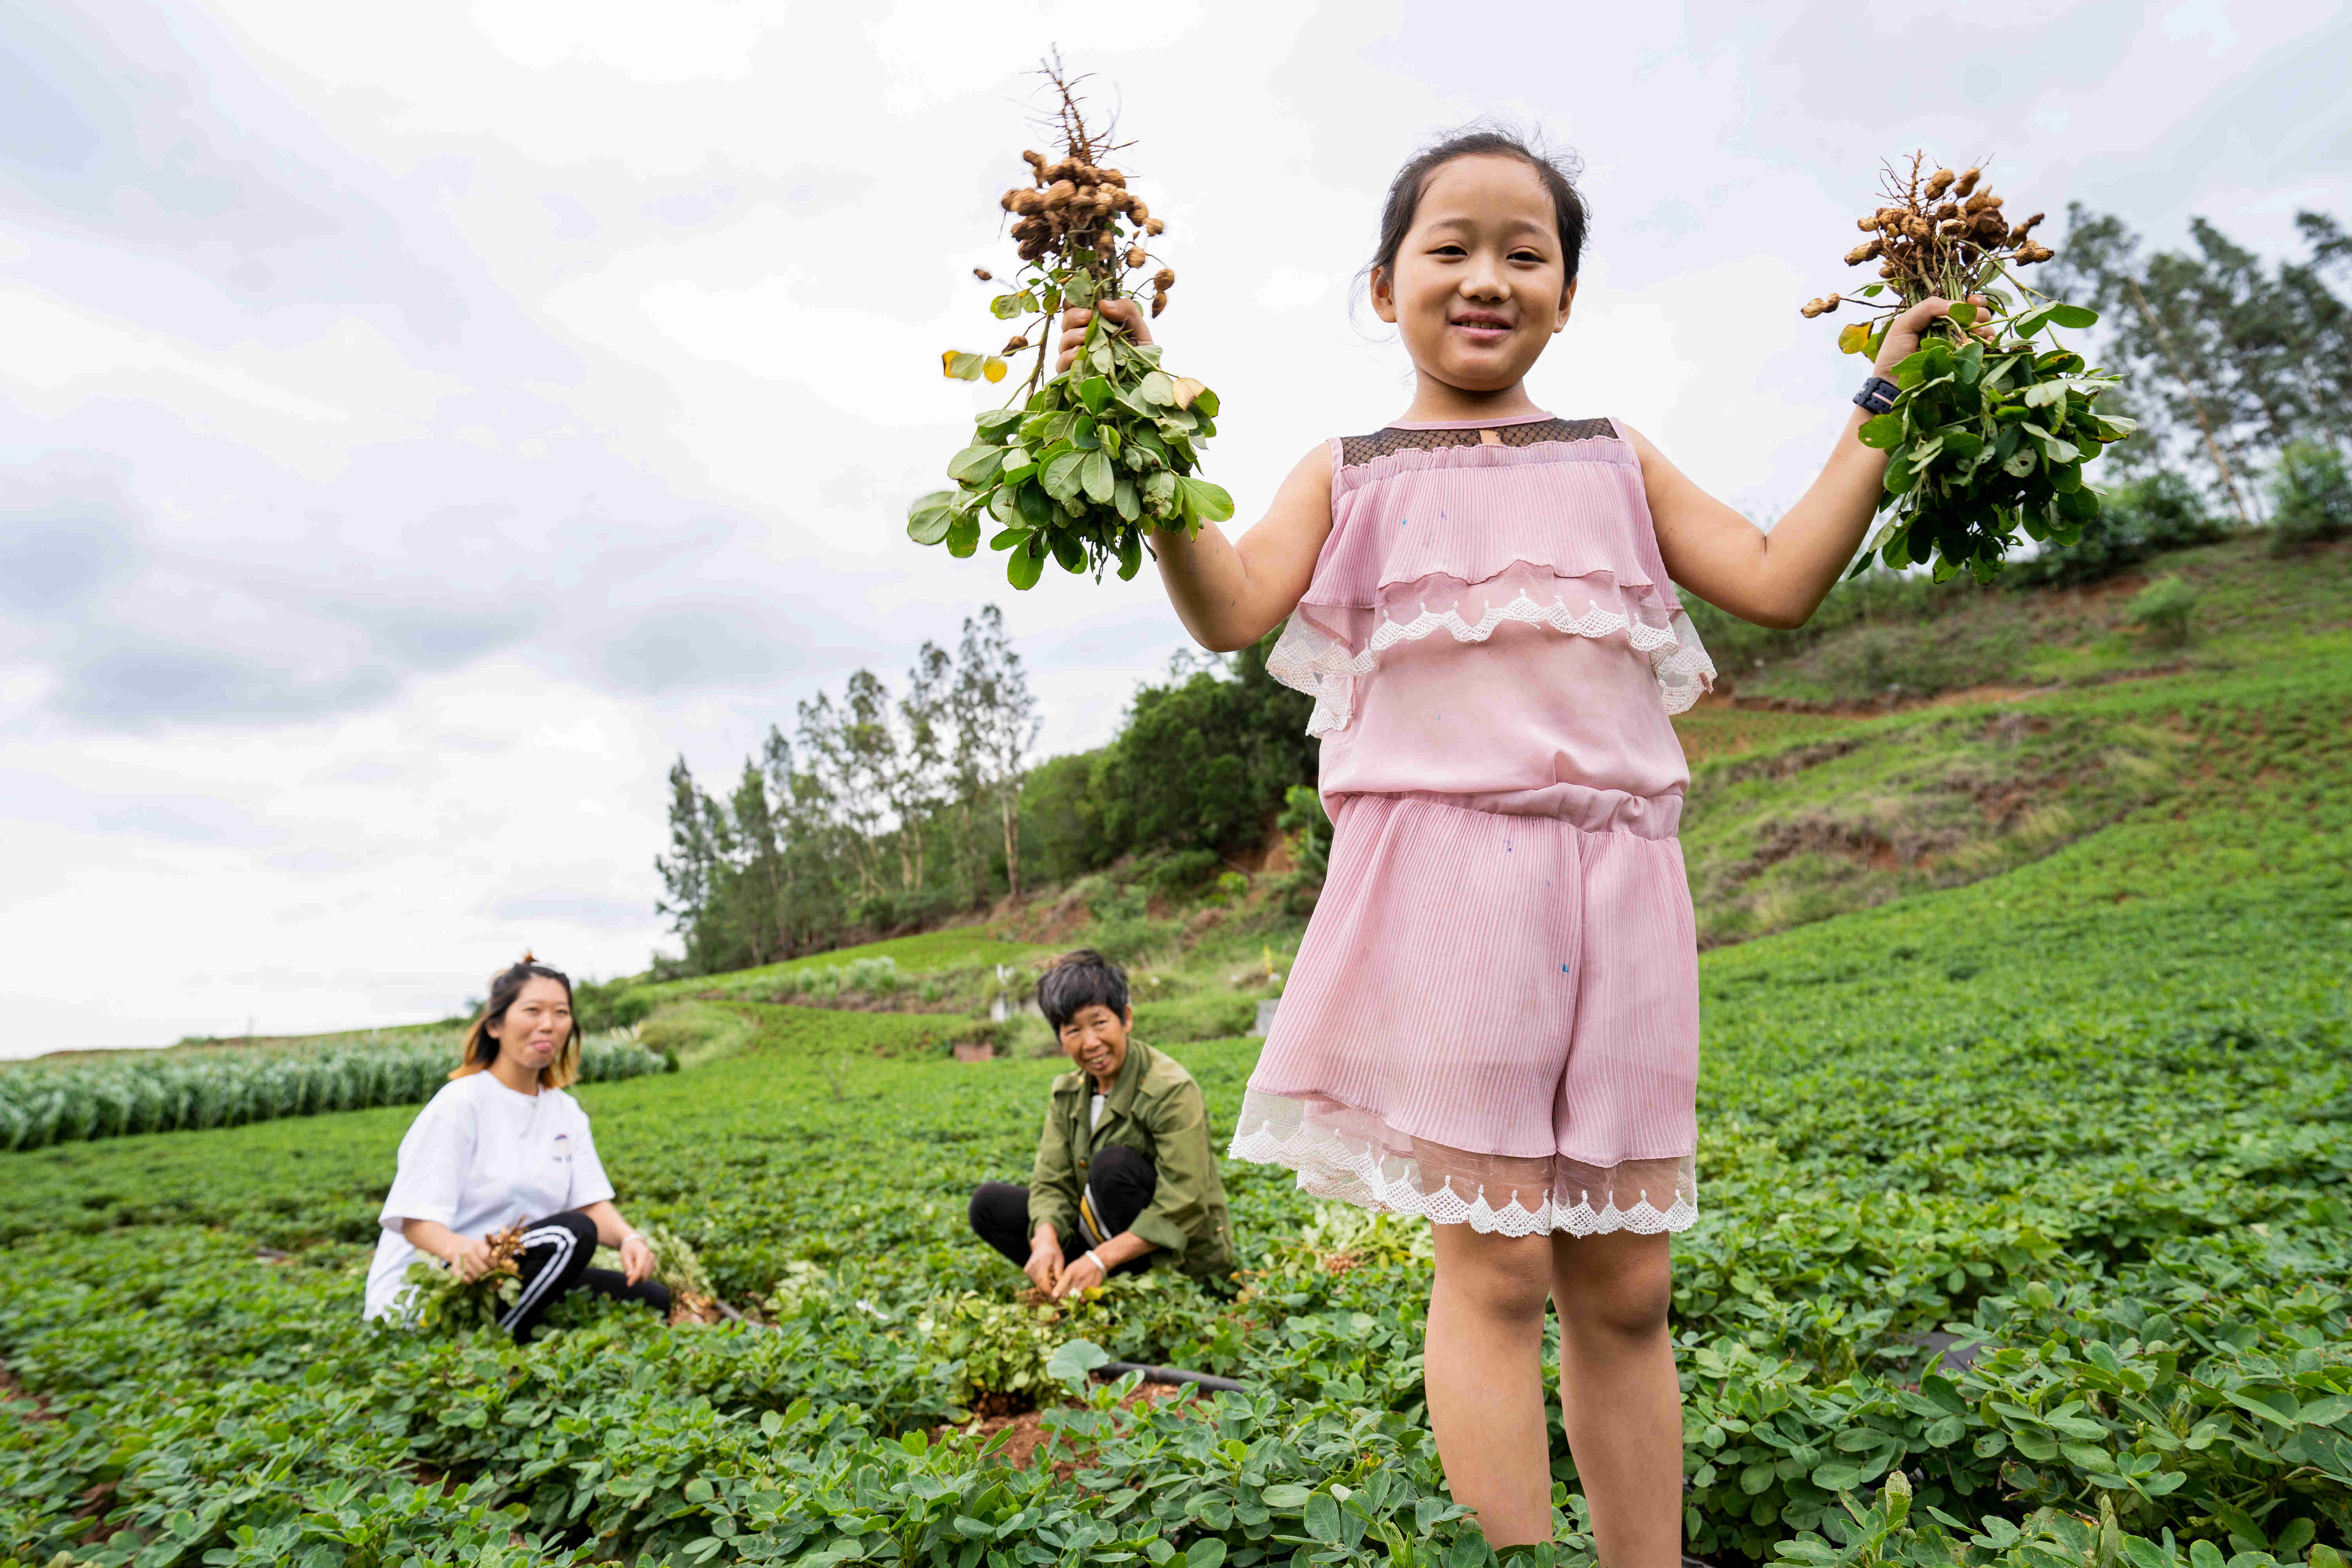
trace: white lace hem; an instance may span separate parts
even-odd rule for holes
[[[1305,612],[1295,613],[1267,659],[1266,670],[1275,680],[1312,696],[1317,702],[1305,732],[1318,737],[1346,727],[1352,717],[1355,680],[1377,669],[1380,654],[1393,646],[1446,632],[1462,643],[1485,642],[1505,623],[1548,626],[1563,634],[1598,639],[1623,633],[1634,649],[1648,656],[1666,714],[1686,712],[1713,685],[1717,673],[1686,614],[1676,607],[1663,627],[1591,604],[1581,615],[1570,609],[1563,595],[1542,604],[1523,589],[1506,604],[1491,604],[1476,622],[1466,621],[1454,607],[1433,612],[1424,604],[1412,620],[1399,621],[1383,616],[1359,653],[1311,623]]]
[[[1380,1212],[1423,1215],[1437,1224],[1467,1224],[1476,1232],[1518,1237],[1558,1232],[1580,1237],[1620,1232],[1652,1235],[1686,1231],[1698,1221],[1694,1162],[1690,1157],[1601,1167],[1559,1159],[1549,1179],[1502,1181],[1507,1199],[1497,1207],[1488,1195],[1488,1184],[1447,1173],[1431,1187],[1433,1167],[1451,1163],[1444,1151],[1423,1144],[1424,1157],[1383,1152],[1369,1140],[1352,1137],[1308,1115],[1304,1103],[1251,1090],[1246,1097],[1243,1124],[1229,1146],[1228,1158],[1292,1169],[1300,1191]],[[1462,1154],[1454,1157],[1465,1164],[1527,1165],[1547,1163]],[[1290,1117],[1268,1109],[1276,1105],[1300,1119],[1285,1133],[1274,1124]],[[1636,1183],[1630,1204],[1619,1202],[1620,1179]],[[1465,1199],[1454,1186],[1460,1179],[1476,1194]],[[1537,1193],[1532,1207],[1526,1200],[1531,1184]]]

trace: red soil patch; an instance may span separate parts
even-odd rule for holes
[[[1043,1424],[1045,1412],[1033,1409],[1016,1414],[984,1414],[977,1410],[973,1419],[961,1426],[944,1425],[931,1433],[936,1441],[959,1434],[985,1444],[1003,1436],[993,1453],[1011,1468],[1027,1469],[1038,1463],[1041,1452],[1058,1448],[1058,1454],[1048,1455],[1056,1479],[1068,1481],[1091,1457],[1090,1452],[1071,1449],[1061,1434],[1046,1429]],[[1163,1405],[1186,1391],[1180,1385],[1145,1384],[1118,1402],[1122,1409],[1133,1410]],[[991,1400],[1007,1396],[982,1395],[982,1407]]]

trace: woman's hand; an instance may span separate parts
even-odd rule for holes
[[[1032,1255],[1023,1269],[1037,1289],[1050,1296],[1056,1293],[1056,1287],[1065,1272],[1064,1256],[1057,1238],[1049,1227],[1041,1227],[1033,1243]]]
[[[1930,296],[1893,318],[1872,374],[1883,378],[1893,380],[1893,368],[1918,349],[1925,331],[1934,321],[1949,313],[1952,303],[1939,296]],[[1979,317],[1969,331],[1989,342],[1994,340],[1987,300],[1981,295],[1971,295],[1969,302],[1979,308]]]
[[[1063,1270],[1058,1285],[1051,1292],[1056,1300],[1066,1299],[1105,1284],[1105,1274],[1090,1252],[1071,1263]]]
[[[1122,330],[1131,342],[1139,345],[1152,343],[1146,315],[1137,300],[1121,298],[1103,301],[1099,310],[1105,321]],[[1087,324],[1096,312],[1085,307],[1071,307],[1062,314],[1063,330],[1056,366],[1056,374],[1068,371],[1084,342]]]
[[[618,1249],[626,1284],[635,1286],[652,1275],[656,1266],[656,1260],[652,1248],[640,1234],[632,1231],[623,1238]]]
[[[444,1254],[446,1260],[461,1281],[470,1282],[489,1273],[492,1264],[487,1238],[457,1236],[452,1234],[451,1244]]]

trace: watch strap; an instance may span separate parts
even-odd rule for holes
[[[1851,401],[1874,415],[1888,413],[1892,409],[1900,389],[1895,382],[1874,375],[1867,379]]]

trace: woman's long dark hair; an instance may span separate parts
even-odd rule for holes
[[[485,1071],[498,1058],[500,1041],[488,1031],[493,1025],[500,1025],[529,980],[550,979],[562,985],[568,1006],[572,1001],[572,984],[565,973],[539,963],[528,951],[520,962],[491,977],[488,1003],[467,1032],[459,1065],[448,1075],[453,1079]],[[570,1034],[548,1066],[541,1069],[540,1079],[544,1087],[564,1088],[578,1079],[583,1030],[575,1011]]]
[[[1578,276],[1589,216],[1586,205],[1573,182],[1581,166],[1572,152],[1552,153],[1515,132],[1500,126],[1473,124],[1431,143],[1403,165],[1392,181],[1383,206],[1376,252],[1364,275],[1366,280],[1378,273],[1392,278],[1397,258],[1430,178],[1439,168],[1459,158],[1484,155],[1507,156],[1521,161],[1537,173],[1553,199],[1567,283],[1573,283]]]

